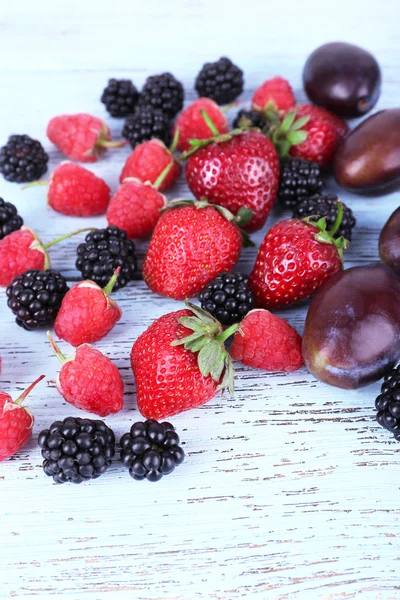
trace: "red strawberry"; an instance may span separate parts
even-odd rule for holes
[[[347,123],[337,116],[320,107],[305,104],[299,106],[294,110],[287,113],[281,123],[278,116],[269,111],[267,116],[272,120],[273,124],[269,132],[270,137],[282,157],[289,154],[293,157],[301,158],[309,161],[316,162],[320,165],[326,167],[331,164],[339,144],[349,129]]]
[[[160,216],[160,211],[166,204],[166,198],[149,182],[143,183],[139,180],[135,178],[127,178],[119,187],[110,202],[107,212],[107,218],[108,224],[116,226],[123,230],[127,233],[128,238],[134,238],[138,239],[148,237],[153,231]]]
[[[293,91],[288,81],[281,77],[277,76],[264,82],[264,83],[257,88],[253,95],[252,102],[252,109],[259,111],[265,111],[272,105],[275,109],[286,111],[294,107],[296,102],[294,96]]]
[[[187,150],[191,147],[190,140],[203,140],[211,137],[217,134],[228,133],[228,122],[224,113],[216,103],[209,98],[200,97],[182,111],[175,122],[174,131],[174,135],[179,130],[179,135],[177,145],[179,151]],[[210,128],[209,124],[204,119],[202,111],[207,114],[214,127]]]
[[[100,288],[95,282],[88,280],[80,282],[72,287],[64,297],[54,325],[57,337],[63,339],[75,347],[85,343],[94,343],[107,335],[122,316],[122,312],[117,303],[109,297],[118,276],[120,269],[118,268],[105,288]]]
[[[42,375],[34,382],[14,401],[8,393],[4,392],[0,392],[0,462],[11,456],[26,444],[31,435],[34,422],[34,418],[28,409],[21,406],[26,397],[37,383],[43,379],[46,375]]]
[[[136,178],[144,182],[148,182],[154,184],[168,165],[172,165],[171,169],[165,177],[158,189],[162,191],[169,189],[173,185],[180,175],[181,169],[179,162],[174,158],[173,154],[165,145],[161,140],[154,138],[136,146],[134,150],[128,157],[120,175],[120,183],[123,183],[126,178]]]
[[[313,223],[308,220],[288,219],[278,222],[267,233],[259,249],[255,264],[249,278],[249,285],[252,289],[258,306],[269,308],[282,307],[307,298],[331,276],[342,269],[342,250],[347,247],[347,240],[341,237],[335,240],[333,236],[340,225],[343,210],[340,202],[336,223],[330,231],[326,231],[326,223],[324,218],[320,219],[317,223]]]
[[[13,232],[3,238],[0,242],[0,286],[6,286],[10,284],[15,276],[19,275],[30,269],[47,270],[50,266],[50,260],[46,250],[53,245],[78,233],[88,231],[88,229],[81,229],[66,235],[60,237],[45,244],[42,243],[36,233],[31,229],[23,226],[21,229]]]
[[[47,129],[47,135],[51,142],[53,142],[61,152],[71,159],[82,162],[96,162],[99,157],[104,153],[107,148],[112,148],[119,147],[128,143],[127,141],[119,142],[112,142],[108,126],[101,119],[85,113],[80,113],[72,115],[63,115],[52,118],[49,123]]]
[[[49,332],[48,337],[53,350],[63,365],[57,379],[57,389],[66,401],[78,408],[104,417],[110,414],[119,412],[123,407],[123,396],[124,388],[121,376],[117,368],[108,357],[104,356],[100,351],[92,348],[86,344],[79,346],[72,357],[68,358],[61,353]]]
[[[161,419],[202,405],[215,396],[220,389],[228,388],[233,394],[233,368],[228,354],[223,347],[224,340],[236,330],[238,325],[233,326],[223,333],[221,325],[205,311],[187,302],[190,310],[182,310],[167,314],[158,319],[143,333],[139,337],[133,345],[131,353],[131,364],[136,384],[138,409],[147,419]]]
[[[277,371],[290,372],[299,369],[304,363],[301,350],[302,341],[300,335],[283,319],[263,309],[256,309],[249,312],[240,323],[240,332],[236,332],[231,346],[230,353],[233,358],[248,366],[269,371]]]
[[[53,172],[48,181],[44,180],[36,181],[23,187],[28,188],[38,185],[49,184],[47,198],[48,205],[56,211],[69,216],[82,216],[82,217],[99,215],[105,213],[110,199],[110,189],[103,179],[99,178],[93,173],[84,167],[68,161],[64,161]]]
[[[264,224],[276,198],[279,180],[279,157],[271,141],[259,131],[245,131],[238,135],[220,136],[224,141],[216,141],[198,149],[188,158],[186,166],[186,176],[189,187],[196,198],[205,198],[210,202],[223,206],[236,215],[241,207],[251,209],[253,215],[248,225],[243,227],[248,231],[254,231],[261,228]]]
[[[196,295],[217,275],[223,271],[230,271],[238,260],[242,246],[242,237],[239,229],[234,223],[234,216],[222,208],[209,205],[206,201],[200,202],[182,200],[171,203],[158,221],[153,233],[143,264],[143,278],[152,291],[175,299],[183,299]]]

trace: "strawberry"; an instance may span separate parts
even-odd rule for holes
[[[177,144],[178,150],[182,152],[191,148],[190,140],[204,140],[216,135],[228,132],[228,122],[224,113],[216,103],[209,98],[200,97],[182,111],[176,120],[174,128],[174,134],[179,133]],[[202,115],[207,114],[209,119],[213,125],[212,129]]]
[[[242,246],[241,233],[232,214],[220,207],[209,205],[207,201],[198,202],[189,200],[183,200],[170,203],[159,219],[153,233],[143,264],[143,278],[152,291],[175,299],[183,299],[196,295],[221,272],[231,270],[238,260]]]
[[[254,267],[249,278],[249,285],[253,291],[257,306],[268,308],[279,308],[306,299],[331,276],[342,269],[343,249],[347,247],[348,243],[343,237],[333,238],[341,222],[343,211],[342,204],[339,203],[337,216],[334,226],[330,231],[326,231],[326,223],[324,218],[320,219],[315,223],[309,219],[286,219],[275,224],[267,233],[259,249]]]
[[[46,375],[42,375],[34,382],[14,401],[8,393],[4,392],[0,392],[0,462],[11,456],[26,444],[31,435],[34,422],[34,417],[27,408],[20,406],[30,392]]]
[[[22,228],[9,234],[0,241],[0,286],[6,286],[10,284],[15,276],[19,275],[30,269],[45,270],[50,268],[50,261],[47,249],[51,246],[78,233],[88,231],[89,229],[81,229],[60,237],[44,245],[35,232],[31,229],[27,227]]]
[[[191,150],[187,152],[186,176],[189,187],[195,197],[200,199],[205,198],[210,202],[224,207],[236,215],[241,207],[249,208],[253,214],[250,221],[244,228],[248,231],[255,231],[263,226],[276,199],[279,181],[279,157],[271,141],[259,131],[244,131],[237,134],[228,134],[216,137],[214,141],[203,146],[201,141]]]
[[[271,79],[267,80],[257,88],[252,97],[252,109],[263,112],[270,107],[272,107],[278,110],[286,111],[294,107],[296,102],[294,96],[293,91],[288,81],[281,77],[278,76]]]
[[[157,181],[155,186],[148,182],[144,183],[135,178],[127,178],[119,187],[110,202],[107,212],[107,221],[110,226],[116,226],[125,231],[129,239],[135,238],[138,239],[148,237],[152,232],[160,216],[160,211],[166,204],[166,198],[157,189]],[[172,167],[169,164],[167,168]]]
[[[53,142],[61,152],[71,159],[82,162],[96,162],[106,149],[120,147],[127,144],[129,142],[112,142],[108,126],[101,119],[85,113],[80,113],[72,115],[62,115],[52,118],[48,124],[47,129],[47,135],[51,142]]]
[[[268,111],[267,116],[273,124],[268,133],[282,158],[288,155],[317,163],[325,168],[331,164],[339,144],[348,131],[348,125],[339,117],[320,107],[305,104],[297,106],[294,110],[287,112],[282,122],[274,111]]]
[[[68,161],[64,161],[57,167],[51,175],[49,181],[40,180],[23,187],[28,188],[39,185],[48,184],[47,202],[49,206],[59,213],[70,216],[80,216],[84,217],[105,214],[110,198],[110,189],[103,179],[100,178],[86,168]]]
[[[148,419],[162,419],[189,409],[201,406],[216,395],[218,391],[227,388],[233,395],[233,368],[228,354],[224,348],[223,342],[237,329],[238,325],[234,325],[224,332],[220,324],[205,311],[187,302],[188,309],[166,314],[152,323],[150,327],[140,335],[133,345],[131,353],[131,364],[136,384],[138,409]]]
[[[120,374],[117,368],[108,357],[104,356],[100,351],[92,348],[87,344],[82,344],[75,350],[74,355],[68,358],[62,354],[48,331],[48,337],[52,348],[57,357],[63,364],[57,379],[57,389],[66,401],[78,408],[95,414],[102,417],[110,414],[119,412],[123,407],[123,399],[124,385]]]
[[[80,282],[72,287],[64,297],[54,325],[56,334],[59,339],[63,339],[75,347],[85,343],[94,343],[107,335],[122,316],[122,312],[117,303],[109,297],[121,268],[117,268],[112,278],[104,289],[98,286],[95,282],[88,280]]]
[[[302,341],[300,335],[283,319],[264,309],[256,309],[249,312],[240,323],[240,331],[235,333],[230,350],[231,357],[248,366],[274,372],[278,371],[289,372],[299,369],[304,363],[301,350]]]
[[[120,177],[120,183],[123,183],[126,178],[134,178],[154,184],[168,165],[172,165],[170,170],[162,182],[158,189],[162,191],[169,189],[173,185],[180,175],[181,169],[179,162],[175,159],[171,150],[169,150],[161,140],[154,138],[136,146],[134,150],[128,157],[122,170]]]

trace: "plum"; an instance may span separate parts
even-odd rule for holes
[[[350,118],[365,115],[376,103],[380,94],[381,75],[380,68],[375,58],[367,51],[357,46],[342,42],[334,42],[325,44],[318,48],[308,57],[303,70],[303,81],[306,92],[312,102],[325,108],[341,116]]]
[[[331,277],[319,290],[311,303],[306,320],[302,346],[304,360],[310,372],[321,381],[341,388],[350,389],[361,387],[380,379],[393,367],[400,358],[400,280],[388,266],[378,263],[370,265],[354,267],[340,272]]]
[[[400,186],[400,107],[377,112],[366,119],[350,132],[339,147],[334,160],[334,171],[337,182],[343,187],[355,192],[380,194],[391,191]]]
[[[392,213],[382,230],[379,239],[379,252],[381,260],[395,271],[400,276],[400,206]]]

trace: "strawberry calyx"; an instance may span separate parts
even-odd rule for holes
[[[341,262],[343,262],[343,250],[346,250],[349,246],[349,241],[341,235],[338,239],[334,237],[341,224],[343,213],[343,206],[339,199],[338,202],[338,212],[334,223],[331,229],[327,230],[326,218],[324,217],[320,218],[319,215],[312,215],[302,220],[306,223],[318,229],[315,238],[319,243],[332,244],[337,249]]]
[[[129,143],[127,140],[117,141],[111,141],[107,124],[103,122],[100,132],[96,131],[98,136],[94,147],[89,149],[84,155],[90,156],[99,152],[100,153],[106,149],[118,148],[126,145]]]
[[[304,142],[308,136],[308,131],[301,128],[309,122],[310,116],[304,116],[296,119],[297,108],[287,113],[282,120],[278,111],[274,109],[271,105],[267,105],[264,114],[270,124],[268,135],[275,147],[278,153],[281,158],[288,156],[290,150],[293,145],[298,145]]]
[[[239,323],[232,325],[224,331],[221,324],[205,310],[185,300],[185,304],[192,312],[194,316],[187,316],[179,318],[179,323],[194,332],[189,335],[171,342],[172,346],[182,345],[185,349],[197,354],[197,363],[201,374],[205,377],[210,376],[218,385],[217,390],[223,390],[228,389],[232,396],[234,392],[234,371],[232,362],[230,356],[224,346],[225,340],[236,332],[239,328]]]
[[[243,247],[252,247],[254,244],[246,231],[241,228],[251,221],[254,212],[249,208],[243,207],[240,208],[236,215],[235,215],[225,207],[215,204],[209,203],[207,199],[203,198],[200,200],[196,200],[181,198],[179,198],[168,202],[165,206],[160,209],[161,214],[162,213],[170,209],[181,208],[187,206],[191,206],[200,210],[209,207],[216,209],[223,217],[234,224],[240,231],[242,238]]]

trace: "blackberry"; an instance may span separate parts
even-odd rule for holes
[[[250,127],[256,127],[262,130],[266,127],[267,123],[266,119],[257,111],[241,109],[237,114],[233,122],[233,128]]]
[[[243,91],[244,80],[242,70],[232,63],[230,59],[222,56],[219,60],[213,63],[205,63],[196,78],[195,83],[195,88],[200,97],[208,97],[212,99],[219,105],[230,103],[238,97]]]
[[[280,180],[278,192],[278,201],[284,206],[290,208],[294,207],[300,199],[320,192],[324,185],[319,165],[302,159],[286,159],[281,162]]]
[[[39,141],[33,139],[27,135],[13,135],[9,137],[7,144],[0,149],[0,171],[7,181],[20,183],[38,180],[46,171],[49,158]]]
[[[6,202],[0,197],[0,240],[12,232],[17,230],[21,228],[23,224],[23,220],[18,213],[16,208],[12,203]]]
[[[120,456],[123,465],[128,469],[132,478],[136,480],[146,479],[152,482],[159,481],[163,476],[171,473],[184,459],[184,451],[179,445],[179,437],[170,423],[166,422],[160,423],[154,420],[147,420],[143,422],[137,422],[133,424],[129,432],[124,434],[120,439],[121,452]]]
[[[16,323],[26,330],[31,331],[36,329],[53,323],[61,306],[62,301],[69,288],[65,278],[57,270],[39,270],[31,269],[20,275],[16,276],[6,290],[6,294],[8,298],[7,303],[8,306],[16,316]]]
[[[114,433],[103,421],[83,418],[66,417],[63,421],[55,421],[49,428],[44,430],[39,434],[38,443],[41,448],[41,452],[43,459],[43,469],[45,474],[52,477],[57,484],[66,482],[79,483],[100,477],[110,466],[115,452],[115,438]]]
[[[115,226],[110,226],[104,229],[96,229],[88,233],[85,238],[85,242],[80,244],[77,249],[77,256],[76,267],[82,274],[83,279],[90,279],[96,283],[101,287],[105,287],[116,269],[119,265],[121,268],[119,276],[113,288],[114,291],[122,287],[126,286],[129,281],[133,280],[137,267],[137,260],[135,254],[135,246],[133,242],[127,239],[126,232]]]
[[[377,409],[376,419],[381,426],[393,433],[396,439],[400,440],[400,364],[398,366],[392,369],[384,378],[381,388],[381,394],[376,398],[375,403],[376,411]]]
[[[321,217],[326,217],[327,229],[332,228],[336,219],[338,208],[338,197],[334,194],[325,194],[321,195],[315,195],[308,197],[300,198],[298,204],[293,207],[293,217],[302,219],[312,215],[318,215]],[[350,241],[352,237],[352,231],[356,223],[356,220],[351,209],[342,202],[343,210],[342,220],[340,226],[335,235],[336,238],[342,236]]]
[[[149,106],[155,109],[160,109],[167,115],[172,118],[183,109],[184,93],[184,89],[182,83],[175,78],[171,73],[165,73],[148,77],[141,92],[139,103],[140,106]]]
[[[103,91],[101,98],[101,102],[105,105],[106,109],[112,117],[125,117],[133,113],[139,98],[139,92],[130,80],[122,79],[120,80],[114,79],[109,79],[108,84]]]
[[[247,283],[247,277],[241,273],[221,273],[202,290],[199,295],[199,299],[201,303],[201,307],[212,315],[223,325],[230,325],[241,321],[244,317],[254,306],[254,299],[253,294]]]
[[[171,124],[168,116],[160,109],[155,109],[150,106],[138,107],[133,114],[126,119],[122,132],[122,136],[128,140],[133,149],[139,144],[153,138],[161,139],[168,147],[171,142]]]

